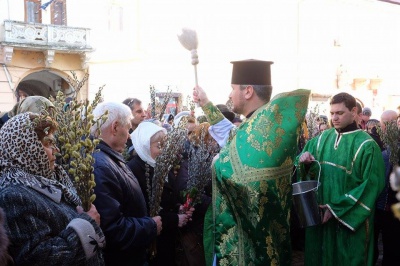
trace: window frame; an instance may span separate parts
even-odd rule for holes
[[[25,13],[24,15],[24,19],[26,23],[42,23],[42,11],[40,7],[41,5],[41,0],[24,0],[24,9]],[[28,21],[29,19],[29,13],[31,12],[29,7],[29,3],[36,3],[38,7],[38,21]],[[34,14],[36,14],[35,12]]]
[[[66,0],[56,0],[52,3],[51,8],[51,24],[65,26],[67,26],[67,13],[66,4]],[[63,6],[64,13],[64,17],[61,18],[62,21],[61,24],[57,24],[55,23],[56,21],[55,17],[56,11],[55,6],[56,8],[56,4],[62,4]]]

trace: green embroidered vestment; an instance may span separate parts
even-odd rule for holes
[[[321,175],[320,180],[321,184],[318,190],[318,201],[320,205],[327,204],[334,216],[325,224],[306,228],[305,265],[313,265],[317,266],[328,265],[336,266],[343,265],[373,265],[373,236],[375,201],[383,188],[385,180],[383,159],[380,149],[373,139],[365,132],[361,130],[352,131],[339,134],[334,128],[325,131],[319,136],[309,141],[302,152],[309,151],[321,165]],[[308,173],[309,179],[317,179],[319,167],[316,163],[312,163]],[[305,167],[301,164],[302,176],[305,176]]]
[[[304,119],[308,104],[310,90],[297,90],[277,95],[267,104],[261,107],[236,130],[236,134],[228,142],[214,161],[213,168],[213,202],[208,211],[205,220],[204,240],[206,252],[207,265],[211,265],[215,253],[219,265],[238,265],[242,266],[265,265],[291,265],[291,256],[289,216],[292,199],[291,174],[293,167],[293,162],[297,152],[297,143],[300,131],[300,126]],[[204,113],[213,113],[213,119],[219,121],[217,111],[213,109]]]

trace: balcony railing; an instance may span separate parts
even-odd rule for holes
[[[63,50],[71,52],[76,51],[89,51],[93,50],[89,43],[90,29],[86,28],[71,27],[55,25],[50,25],[35,23],[27,23],[9,20],[4,20],[4,27],[0,33],[0,43],[4,45],[41,50],[45,49],[58,50]]]

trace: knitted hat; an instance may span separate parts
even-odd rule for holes
[[[370,108],[366,107],[365,106],[362,110],[362,114],[367,116],[371,116],[372,114],[372,112]]]

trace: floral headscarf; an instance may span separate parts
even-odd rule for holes
[[[50,107],[54,107],[53,103],[51,101],[44,97],[40,96],[28,96],[20,101],[9,113],[8,111],[8,115],[10,118],[16,115],[27,112],[31,112],[39,114],[42,110],[42,109],[46,109]]]
[[[72,204],[77,206],[81,204],[80,200],[67,173],[60,166],[56,165],[54,170],[51,169],[48,157],[32,126],[30,125],[31,121],[29,117],[32,113],[28,112],[15,116],[6,122],[0,130],[0,189],[13,185],[22,184],[29,187],[40,186],[41,188],[53,186],[61,190],[65,199]]]

